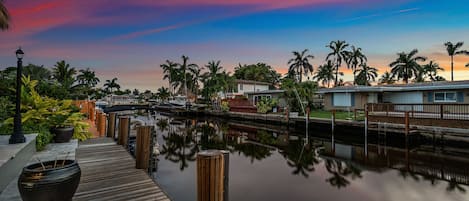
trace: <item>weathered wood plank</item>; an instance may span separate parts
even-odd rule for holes
[[[104,201],[110,200],[114,201],[125,200],[146,200],[169,201],[171,200],[161,188],[142,170],[135,169],[135,161],[129,153],[121,146],[117,145],[109,138],[100,138],[90,140],[85,143],[81,143],[76,153],[76,157],[80,165],[82,172],[80,183],[73,199],[75,201],[85,201],[89,200]]]

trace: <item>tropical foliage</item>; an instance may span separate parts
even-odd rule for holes
[[[113,89],[117,89],[119,91],[121,87],[117,82],[118,78],[114,78],[110,80],[106,80],[103,86],[104,86],[105,91],[109,93],[112,93],[113,91]]]
[[[314,56],[307,53],[309,49],[306,49],[301,52],[293,51],[294,58],[290,59],[288,62],[289,65],[288,74],[290,78],[294,78],[295,81],[302,82],[302,79],[303,75],[306,76],[311,75],[313,72],[313,66],[310,62],[309,59],[314,59]]]
[[[454,56],[464,54],[468,53],[467,52],[466,50],[460,50],[464,44],[464,42],[458,42],[455,44],[454,44],[451,42],[446,42],[445,44],[447,52],[450,57],[451,61],[451,81],[455,80],[454,79],[453,70],[454,72]]]
[[[240,64],[236,67],[235,67],[233,76],[237,79],[245,80],[249,80],[269,83],[273,86],[278,84],[280,78],[280,74],[269,65],[265,63],[256,63],[258,64],[242,65]]]
[[[346,51],[346,56],[345,60],[347,65],[347,68],[352,70],[354,79],[354,84],[358,84],[356,82],[356,72],[358,67],[366,63],[367,61],[367,57],[362,53],[362,49],[360,48],[356,48],[355,46],[351,46],[351,50],[350,51]]]
[[[346,49],[349,45],[344,41],[336,40],[338,41],[331,41],[329,45],[325,46],[329,48],[330,48],[331,52],[327,55],[326,60],[332,60],[335,65],[335,75],[336,73],[335,79],[334,86],[337,86],[339,82],[339,69],[341,66],[343,61],[344,61],[348,58],[348,54],[349,54]]]
[[[256,107],[257,107],[257,111],[258,113],[262,113],[264,114],[272,110],[272,108],[278,105],[278,101],[279,100],[275,99],[262,98],[261,100],[257,102]]]
[[[393,84],[395,83],[395,79],[394,78],[391,74],[390,72],[386,71],[387,72],[383,73],[378,82],[380,84]]]
[[[326,64],[319,66],[318,69],[313,77],[313,79],[317,80],[319,82],[324,86],[330,87],[331,82],[333,82],[335,78],[334,69],[334,65],[332,61],[330,60],[328,60]],[[343,73],[339,73],[339,75],[343,75]]]
[[[418,51],[419,50],[415,49],[408,53],[402,52],[401,52],[397,54],[398,58],[390,64],[392,77],[396,77],[400,80],[402,78],[405,83],[408,83],[410,78],[411,79],[418,76],[419,72],[422,71],[422,68],[418,62],[422,62],[426,60],[426,58],[421,56],[417,56]]]
[[[355,81],[357,85],[364,85],[369,86],[371,85],[370,82],[374,82],[378,75],[378,71],[376,68],[369,66],[365,63],[364,62],[361,66],[360,64],[360,68],[356,70],[358,74]]]

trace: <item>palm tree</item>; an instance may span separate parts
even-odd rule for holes
[[[420,71],[422,71],[421,67],[417,62],[426,60],[426,58],[421,56],[416,56],[419,50],[415,49],[408,53],[403,52],[396,54],[399,56],[398,57],[395,61],[390,64],[392,76],[393,77],[397,76],[398,79],[403,78],[404,82],[407,84],[409,80],[410,79],[417,76]]]
[[[106,84],[105,82],[104,86],[106,90],[107,91],[111,93],[113,92],[112,89],[116,88],[118,90],[120,89],[120,85],[117,82],[118,78],[114,78],[111,80],[106,80]]]
[[[47,68],[46,68],[42,65],[40,66],[32,64],[29,64],[23,68],[23,74],[26,76],[30,76],[30,77],[32,80],[47,81],[51,79],[52,75],[51,71]]]
[[[168,87],[170,87],[170,92],[171,94],[173,90],[174,92],[174,80],[176,80],[177,76],[177,68],[176,70],[177,64],[167,59],[165,64],[161,64],[160,66],[163,70],[164,77],[163,78],[164,80],[167,79],[169,84]]]
[[[429,63],[422,66],[422,73],[425,80],[426,77],[430,78],[431,81],[437,81],[438,73],[438,71],[444,71],[444,69],[439,66],[438,63],[434,62],[435,61],[430,61]]]
[[[313,70],[313,67],[311,63],[310,65],[309,59],[314,59],[314,55],[308,54],[307,55],[308,49],[306,49],[301,52],[293,51],[294,58],[290,59],[288,62],[289,66],[289,70],[288,71],[295,75],[299,77],[299,82],[302,82],[302,78],[303,74],[305,75],[312,74]]]
[[[189,57],[182,55],[182,63],[178,63],[177,66],[179,67],[178,69],[178,73],[182,73],[183,80],[181,80],[184,86],[184,90],[186,97],[187,95],[187,77],[190,76],[190,74],[188,75],[187,71],[188,71],[189,68],[194,68],[198,67],[196,64],[188,63]]]
[[[357,80],[357,84],[359,85],[363,85],[370,86],[370,82],[375,80],[378,75],[377,71],[379,71],[376,68],[369,66],[365,63],[359,66],[362,68],[356,70],[358,73]]]
[[[67,63],[63,60],[58,62],[54,65],[53,72],[54,78],[66,88],[69,89],[75,81],[75,79],[74,77],[77,72],[75,68],[69,66],[71,65]]]
[[[334,79],[334,66],[331,60],[328,60],[328,62],[326,64],[319,66],[313,78],[314,79],[315,79],[319,82],[321,82],[323,86],[327,84],[327,87],[330,88],[330,84]]]
[[[347,51],[346,56],[347,56],[346,59],[347,67],[352,70],[354,78],[354,82],[352,83],[356,84],[355,79],[356,81],[356,71],[358,67],[366,62],[367,62],[367,57],[362,53],[362,49],[360,48],[356,48],[355,46],[351,46],[351,51]]]
[[[7,30],[9,27],[9,19],[10,21],[9,13],[7,9],[4,5],[3,0],[0,0],[0,30]]]
[[[196,101],[197,99],[200,86],[199,81],[201,81],[203,79],[201,75],[201,70],[204,68],[199,68],[198,64],[188,69],[190,75],[188,81],[188,86],[189,86],[191,90],[195,95]]]
[[[459,49],[463,46],[464,42],[458,42],[455,44],[454,44],[450,42],[446,42],[445,44],[447,52],[451,59],[451,81],[454,81],[453,73],[454,61],[454,56],[461,54],[464,54],[468,52],[464,50],[457,50]]]
[[[332,50],[332,52],[327,55],[326,60],[330,60],[331,57],[333,57],[333,60],[336,67],[335,68],[336,73],[335,80],[335,84],[333,85],[337,86],[339,82],[338,75],[339,77],[339,69],[343,61],[347,58],[347,52],[345,49],[349,46],[345,41],[341,41],[337,40],[338,41],[331,41],[329,45],[325,46]]]
[[[79,84],[84,85],[90,88],[95,87],[100,81],[98,77],[97,79],[95,72],[87,68],[88,69],[83,69],[79,70],[80,74],[77,76],[77,80]]]
[[[381,77],[378,82],[380,83],[378,84],[394,84],[395,82],[394,78],[387,70]]]
[[[157,97],[158,95],[159,99],[163,100],[163,101],[168,99],[170,97],[170,93],[168,89],[169,88],[161,87],[159,89],[158,87],[157,93]]]

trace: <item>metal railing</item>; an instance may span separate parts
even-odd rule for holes
[[[469,104],[401,104],[379,103],[368,103],[366,107],[370,115],[375,116],[398,117],[404,117],[405,112],[409,112],[410,118],[430,119],[453,120],[469,120]]]

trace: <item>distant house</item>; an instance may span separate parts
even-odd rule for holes
[[[236,86],[233,92],[230,92],[226,94],[227,99],[228,98],[232,98],[236,96],[245,95],[245,93],[254,92],[256,92],[268,90],[271,85],[270,83],[248,80],[235,80],[235,86]],[[225,95],[221,93],[219,95],[223,97]]]
[[[324,94],[324,106],[326,110],[330,110],[334,109],[339,110],[344,110],[363,109],[367,103],[383,103],[406,104],[417,104],[442,103],[446,104],[457,103],[469,103],[469,80],[465,81],[456,81],[450,82],[446,81],[438,82],[431,82],[404,84],[385,85],[377,86],[351,86],[319,89],[319,93]]]
[[[256,105],[258,101],[259,101],[263,98],[270,99],[276,99],[279,101],[278,104],[279,107],[286,107],[287,105],[286,99],[285,99],[284,95],[285,90],[263,90],[265,91],[248,92],[244,93],[246,94],[249,101],[254,105]]]

